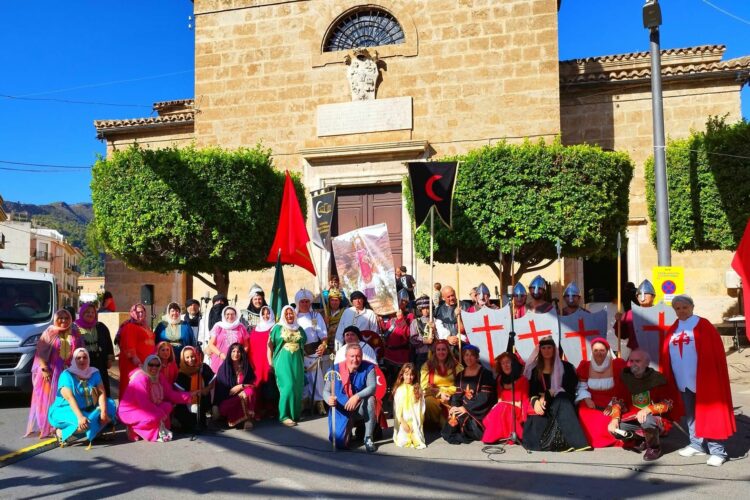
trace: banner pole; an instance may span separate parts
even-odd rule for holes
[[[561,334],[560,317],[563,311],[563,276],[563,272],[561,256],[561,252],[562,248],[560,239],[558,237],[556,243],[556,248],[558,264],[558,289],[559,299],[558,322],[558,343],[559,349],[562,349],[561,342]]]
[[[621,352],[622,348],[621,343],[621,310],[622,306],[621,293],[622,288],[621,283],[621,233],[618,231],[617,238],[617,310],[618,314],[617,327],[617,338],[618,344],[617,357],[621,359]]]
[[[456,287],[455,292],[457,297],[457,301],[458,313],[454,313],[456,316],[457,321],[456,326],[458,341],[459,359],[461,359],[462,351],[462,343],[461,330],[463,327],[461,316],[461,308],[460,289],[459,282],[460,284],[459,263],[459,250],[457,247],[456,250],[455,266],[456,274]]]
[[[434,214],[435,208],[431,206],[430,213],[430,280],[428,288],[431,297],[434,280],[433,274],[434,272],[434,265],[433,261],[434,255]],[[433,320],[433,305],[431,304],[430,310],[430,314],[429,318],[430,324]]]

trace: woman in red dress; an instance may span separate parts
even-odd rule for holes
[[[495,371],[498,375],[496,380],[497,386],[498,401],[488,414],[483,421],[485,428],[482,441],[489,444],[494,443],[500,440],[509,438],[513,427],[513,415],[512,410],[515,406],[515,429],[518,439],[522,441],[523,431],[523,424],[528,413],[529,397],[528,380],[522,376],[522,366],[514,356],[506,351],[495,358]]]
[[[148,324],[145,305],[139,303],[132,306],[130,310],[130,319],[121,325],[117,335],[120,350],[119,357],[119,397],[122,398],[129,383],[130,375],[134,370],[140,368],[146,357],[155,352],[155,336]]]
[[[602,412],[612,402],[613,398],[627,400],[628,392],[621,380],[621,373],[627,365],[623,359],[612,357],[609,343],[603,338],[596,338],[591,343],[593,360],[582,360],[577,369],[577,374],[579,381],[576,399],[580,423],[586,437],[593,448],[600,448],[612,446],[623,446],[622,442],[614,437],[608,430],[608,426],[611,420],[611,416],[606,415]]]

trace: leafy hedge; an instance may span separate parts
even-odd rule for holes
[[[228,286],[228,272],[234,270],[257,270],[271,266],[265,260],[274,238],[283,190],[284,174],[273,168],[270,151],[260,147],[230,151],[217,148],[197,149],[193,147],[148,150],[135,145],[125,150],[117,151],[108,159],[100,159],[93,168],[92,192],[97,236],[107,250],[136,269],[161,272],[180,270],[195,274],[200,272],[214,275],[215,282],[209,284],[224,292]],[[299,180],[295,178],[295,186],[305,214],[305,191]]]
[[[737,247],[750,214],[750,123],[744,120],[731,125],[726,123],[724,118],[710,117],[707,123],[705,132],[693,132],[689,138],[669,141],[666,150],[671,245],[675,251],[724,249],[733,250]],[[649,214],[652,223],[651,239],[656,242],[654,175],[653,157],[646,162],[647,197]]]

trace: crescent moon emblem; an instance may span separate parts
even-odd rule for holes
[[[321,201],[317,201],[315,205],[315,213],[317,218],[320,218],[319,207],[321,203]]]
[[[442,175],[435,174],[428,179],[425,184],[425,191],[428,197],[437,202],[443,201],[443,198],[437,196],[433,189],[433,184],[438,180],[442,178]]]

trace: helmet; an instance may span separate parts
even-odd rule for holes
[[[537,275],[531,282],[529,286],[529,290],[530,290],[532,294],[537,293],[541,293],[541,291],[546,290],[546,281],[540,276],[542,275]]]
[[[477,296],[488,295],[489,297],[490,293],[489,288],[483,283],[479,283],[481,284],[477,286]]]
[[[264,291],[258,284],[254,284],[250,287],[249,292],[249,297],[251,298],[256,295],[261,294],[259,295],[264,295]]]
[[[639,286],[637,290],[637,295],[640,297],[646,294],[650,294],[656,296],[656,292],[654,286],[649,280],[645,279]]]
[[[571,282],[565,289],[563,295],[565,297],[581,296],[580,295],[580,290],[575,282]]]
[[[410,298],[407,290],[402,288],[398,293],[398,300],[401,301],[405,300],[408,302]]]
[[[513,289],[513,296],[519,297],[521,296],[525,296],[527,295],[527,291],[523,284],[521,282],[517,282]]]

